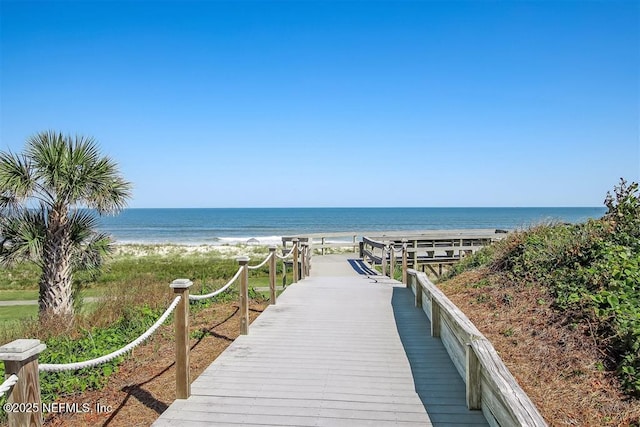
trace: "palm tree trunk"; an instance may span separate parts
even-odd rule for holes
[[[43,249],[43,268],[39,286],[39,316],[42,320],[47,317],[73,318],[72,274],[71,265],[71,248],[66,214],[54,211],[50,213],[48,228],[48,237],[45,241],[45,245]]]

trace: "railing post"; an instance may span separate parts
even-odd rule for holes
[[[43,422],[42,416],[38,364],[38,356],[47,346],[36,339],[19,339],[0,347],[0,360],[4,361],[6,379],[14,374],[18,376],[18,381],[7,395],[7,404],[24,404],[25,407],[39,409],[35,411],[20,410],[7,412],[9,427],[34,426],[41,426]]]
[[[407,267],[408,269],[407,262],[407,240],[403,238],[402,243],[402,283],[404,283],[408,288],[409,284],[407,278]]]
[[[325,246],[324,248],[325,242],[325,237],[321,237],[321,246],[322,244],[321,251],[321,255],[325,255]]]
[[[295,238],[292,241],[294,246],[293,247],[293,280],[292,278],[293,283],[297,283],[299,278],[299,268],[298,264],[299,260],[299,239]]]
[[[276,254],[277,246],[270,246],[269,249],[270,254],[269,267],[269,277],[270,299],[270,304],[276,304]]]
[[[181,299],[176,307],[175,318],[175,336],[176,370],[176,399],[187,399],[190,395],[190,360],[189,337],[189,289],[193,283],[187,279],[176,279],[170,285],[176,295],[180,295]]]
[[[382,262],[381,260],[382,266],[382,275],[386,276],[387,274],[387,260],[386,255],[387,249],[387,245],[383,245],[382,252]]]
[[[248,298],[248,267],[249,257],[241,256],[236,258],[237,261],[242,269],[240,276],[239,304],[240,306],[240,335],[248,335],[249,321]]]
[[[302,281],[305,277],[306,273],[306,249],[307,251],[306,243],[302,242],[301,241],[300,247],[301,245],[300,262],[300,278]]]
[[[417,277],[417,274],[412,274],[411,277],[412,283],[410,283],[414,286],[415,292],[415,306],[418,307],[422,308],[423,304],[422,297],[422,287]]]
[[[437,302],[433,296],[431,298],[431,337],[440,337],[441,319],[440,306]]]
[[[389,273],[389,277],[393,279],[395,274],[395,267],[396,259],[395,250],[395,246],[394,244],[390,244],[390,260]]]
[[[309,276],[310,272],[311,257],[313,250],[310,244],[305,242],[304,247],[305,251],[304,260],[305,258],[304,265],[304,276],[307,277]]]
[[[474,410],[481,409],[481,366],[476,354],[470,342],[466,347],[466,370],[465,374],[466,392],[467,409]]]

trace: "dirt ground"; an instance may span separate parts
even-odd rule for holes
[[[124,362],[103,389],[61,398],[58,402],[67,404],[89,405],[90,410],[85,413],[72,413],[49,415],[45,421],[45,426],[108,426],[115,427],[150,426],[158,417],[175,399],[175,355],[173,337],[173,325],[165,325],[159,329],[149,341],[134,350],[133,355]],[[200,375],[210,364],[239,334],[239,311],[237,303],[220,303],[196,313],[191,318],[191,346],[190,361],[192,381]],[[250,306],[250,317],[252,322],[266,307],[266,303],[251,301]]]
[[[509,370],[551,426],[640,426],[640,400],[627,397],[622,393],[615,371],[606,369],[602,361],[607,358],[600,349],[592,328],[587,322],[572,318],[570,314],[561,314],[552,307],[553,299],[542,286],[515,286],[505,280],[478,272],[467,272],[439,286],[443,291],[467,316],[491,342]]]

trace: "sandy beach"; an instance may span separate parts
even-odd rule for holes
[[[190,245],[168,244],[114,244],[115,249],[114,254],[117,256],[131,256],[135,257],[154,256],[201,255],[206,255],[224,258],[234,258],[238,256],[248,256],[251,258],[262,257],[268,253],[270,245],[235,244],[237,245]]]
[[[117,243],[113,245],[115,249],[114,255],[127,257],[162,256],[187,256],[196,255],[207,256],[230,259],[233,259],[239,256],[247,256],[252,260],[263,259],[268,253],[270,244],[244,244],[212,245],[203,244],[197,245],[188,245],[167,243],[163,244],[145,244],[123,243]],[[325,249],[325,253],[330,254],[353,252],[353,244],[348,242],[340,242],[344,243],[344,247],[334,247]],[[278,253],[281,253],[282,245],[276,245],[278,249]],[[292,247],[289,245],[288,250]]]

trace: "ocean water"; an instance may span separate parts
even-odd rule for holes
[[[599,218],[605,213],[605,207],[567,208],[239,208],[217,209],[127,209],[118,215],[100,218],[100,229],[110,234],[119,243],[169,243],[195,245],[204,244],[220,245],[245,242],[253,238],[264,244],[279,243],[281,236],[314,233],[415,230],[493,228],[512,230],[548,221],[557,221],[573,223],[583,222],[590,218]]]

